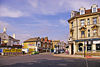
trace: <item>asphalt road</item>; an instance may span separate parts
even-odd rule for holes
[[[84,59],[80,59],[68,58],[57,57],[53,56],[50,54],[42,54],[38,55],[32,55],[28,56],[30,55],[24,56],[17,56],[13,57],[15,56],[11,57],[6,57],[8,56],[4,57],[0,57],[0,67],[100,67],[100,59],[86,59],[88,60]]]

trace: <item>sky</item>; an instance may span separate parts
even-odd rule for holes
[[[3,32],[3,27],[6,27],[7,29],[7,34],[12,35],[14,33],[16,34],[16,38],[21,40],[22,43],[23,41],[33,37],[47,37],[51,40],[59,40],[67,42],[67,40],[69,37],[69,28],[68,19],[70,18],[70,14],[72,10],[77,11],[79,11],[80,6],[81,7],[85,7],[86,9],[90,9],[93,4],[97,4],[99,8],[100,6],[100,0],[0,0],[0,32]]]

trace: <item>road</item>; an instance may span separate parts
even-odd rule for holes
[[[4,56],[6,57],[0,57],[0,67],[100,67],[100,59],[87,59],[87,62],[86,59],[78,59],[70,58],[56,57],[50,54],[40,54],[38,55],[33,55],[19,56],[14,56],[10,57]]]

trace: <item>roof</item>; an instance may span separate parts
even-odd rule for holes
[[[85,10],[85,14],[81,15],[80,16],[80,12],[76,12],[75,16],[69,19],[68,22],[73,19],[77,17],[82,17],[90,15],[94,15],[100,13],[100,8],[96,9],[99,11],[95,13],[92,13],[92,9]]]
[[[23,42],[31,42],[38,41],[38,37],[34,38],[30,38]]]
[[[12,39],[15,41],[19,41],[21,40],[16,39],[11,36],[8,37]]]
[[[60,42],[60,40],[52,40],[52,42]]]

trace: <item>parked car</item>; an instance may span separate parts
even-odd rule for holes
[[[32,55],[39,54],[39,52],[34,51],[30,54]]]

